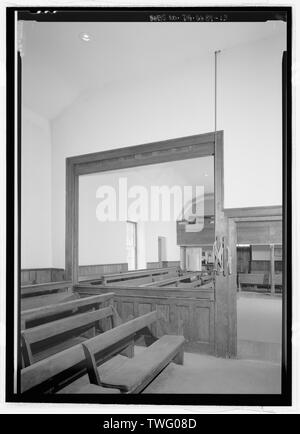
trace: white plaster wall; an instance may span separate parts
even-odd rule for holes
[[[195,185],[204,186],[204,191],[209,193],[209,199],[205,201],[205,214],[213,214],[213,196],[211,192],[213,188],[213,157],[208,157],[163,164],[159,164],[131,169],[127,169],[83,176],[79,180],[79,265],[120,263],[127,262],[126,249],[126,223],[121,221],[100,221],[97,217],[97,207],[104,203],[116,211],[116,219],[119,220],[119,210],[120,182],[126,181],[128,220],[137,221],[138,241],[138,268],[146,268],[146,262],[158,262],[158,236],[166,237],[166,261],[180,261],[180,250],[177,245],[176,218],[181,218],[181,207],[174,219],[173,211],[174,197],[170,197],[170,213],[171,221],[151,221],[151,212],[154,201],[151,191],[152,186],[171,188],[178,185],[183,192],[185,186],[191,186],[195,195]],[[107,202],[107,191],[102,198],[96,197],[100,187],[106,187],[113,188],[117,204]],[[140,193],[135,197],[129,197],[132,187],[137,188],[141,186],[144,188],[148,199],[146,203],[142,204]],[[138,203],[138,213],[146,211],[148,215],[147,222],[135,215],[130,213],[131,206],[134,202]],[[159,211],[162,212],[162,202],[160,197],[159,206]],[[203,176],[204,170],[207,177]]]
[[[21,207],[21,268],[40,268],[52,266],[52,240],[51,217],[51,142],[49,122],[44,118],[24,107],[22,113],[22,144],[21,159],[22,163],[21,170],[21,192],[22,196]]]
[[[282,121],[281,72],[282,52],[285,48],[285,43],[282,37],[278,36],[250,44],[238,47],[220,52],[218,74],[218,122],[217,129],[224,129],[224,181],[225,207],[231,208],[240,207],[278,205],[282,205]]]
[[[51,122],[52,144],[52,181],[51,185],[52,239],[52,266],[57,267],[64,267],[65,221],[65,158],[74,155],[145,143],[212,131],[214,127],[214,57],[212,52],[175,69],[162,71],[160,75],[137,80],[115,82],[100,89],[92,89],[79,97],[76,101]],[[279,36],[225,50],[220,54],[218,80],[218,129],[224,129],[225,147],[225,207],[281,205],[281,60],[284,47],[284,37]],[[27,217],[26,224],[31,232],[31,222]],[[29,193],[23,197],[26,202]]]

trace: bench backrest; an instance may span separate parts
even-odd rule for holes
[[[153,311],[131,320],[93,338],[89,339],[82,343],[86,358],[88,372],[91,384],[101,384],[98,369],[97,371],[96,355],[101,355],[102,363],[106,360],[126,348],[129,344],[133,342],[135,335],[147,328],[152,324],[157,321],[158,314],[157,311]]]
[[[252,273],[240,273],[239,276],[239,283],[244,284],[250,284],[257,285],[261,284],[261,285],[270,283],[269,282],[268,275],[267,275],[264,273],[256,273],[258,274]]]
[[[101,281],[102,284],[117,282],[127,280],[132,280],[149,277],[153,279],[158,279],[162,276],[166,276],[162,278],[169,276],[173,276],[178,275],[178,267],[171,267],[167,268],[147,269],[142,270],[132,271],[103,275]]]
[[[72,369],[74,375],[75,371],[74,367],[85,360],[84,352],[81,343],[70,348],[31,365],[21,370],[21,383],[20,385],[21,393],[25,392],[49,380],[67,370]]]
[[[84,307],[92,307],[103,303],[112,301],[114,296],[113,292],[105,294],[99,295],[86,297],[64,302],[63,303],[47,305],[42,307],[25,310],[24,309],[21,313],[22,329],[24,329],[27,321],[33,321],[61,314],[70,312],[72,310]]]
[[[55,336],[58,336],[63,334],[97,322],[107,318],[111,318],[113,328],[116,324],[116,315],[113,307],[109,306],[104,308],[80,314],[48,323],[35,327],[24,330],[21,334],[23,350],[23,354],[25,366],[31,365],[34,361],[34,358],[32,354],[31,347],[34,344]]]
[[[87,350],[92,352],[93,356],[100,351],[114,347],[118,341],[124,341],[124,338],[130,337],[144,328],[150,326],[157,318],[157,312],[155,311],[134,319],[118,326],[114,329],[107,331],[101,335],[90,339],[84,342],[85,346],[85,351],[82,343],[72,347],[33,364],[21,370],[21,393],[28,391],[57,376],[68,370],[72,370],[72,374],[76,373],[75,366],[80,366],[88,361],[85,354]],[[96,338],[103,337],[100,341]],[[112,349],[111,354],[114,354]]]
[[[31,309],[37,308],[45,306],[52,304],[56,304],[72,300],[79,298],[77,294],[72,292],[70,290],[62,292],[49,294],[50,295],[35,296],[23,298],[21,300],[21,311]]]
[[[52,292],[56,292],[61,290],[66,289],[72,288],[72,282],[70,281],[62,281],[60,282],[52,282],[40,284],[29,285],[25,285],[21,286],[21,297],[25,297],[29,296],[40,295]]]

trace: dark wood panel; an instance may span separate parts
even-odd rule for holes
[[[275,221],[241,221],[237,222],[237,244],[271,244],[273,243],[278,244],[282,244],[282,221],[279,220]]]
[[[251,252],[250,246],[248,247],[237,247],[237,272],[240,273],[246,273],[250,272]]]
[[[185,222],[177,221],[177,244],[182,246],[191,245],[213,245],[215,237],[215,229],[214,224],[209,223],[211,221],[210,217],[204,217],[204,226],[202,230],[198,232],[186,232],[186,227]]]
[[[158,320],[156,326],[151,327],[154,334],[159,337],[165,334],[175,334],[179,335],[183,333],[186,340],[185,350],[192,350],[197,352],[214,353],[214,296],[213,289],[203,290],[199,289],[159,288],[117,287],[107,287],[76,285],[73,289],[81,295],[92,295],[104,293],[108,291],[113,291],[118,312],[124,322],[132,317],[136,317],[151,311],[157,310],[158,314]]]
[[[123,321],[126,321],[131,318],[134,317],[134,301],[129,301],[131,302],[126,301],[126,302],[121,303],[121,317]]]
[[[210,342],[210,308],[205,308],[199,307],[195,309],[194,314],[194,324],[196,324],[196,327],[194,327],[194,337],[195,341],[198,341],[208,343]]]

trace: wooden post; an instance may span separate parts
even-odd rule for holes
[[[271,294],[275,294],[275,270],[274,251],[274,244],[270,244],[270,280]]]
[[[237,353],[237,290],[238,292],[237,283],[237,236],[236,223],[234,219],[228,219],[228,246],[230,251],[231,257],[231,274],[228,274],[228,312],[229,320],[228,329],[229,341],[228,346],[230,357],[236,357]]]
[[[227,269],[224,277],[224,273],[217,273],[215,277],[215,355],[221,357],[236,357],[236,284],[232,287],[232,276],[229,279]],[[229,242],[231,247],[232,263],[236,262],[236,257],[235,252],[236,246],[236,241],[232,237],[235,232],[235,225],[231,225],[229,230],[229,224],[227,216],[224,213],[224,206],[223,202],[224,198],[223,163],[223,132],[215,132],[215,168],[214,166],[215,179],[215,236],[221,239],[225,236]],[[235,249],[232,248],[232,241],[235,245]],[[228,242],[224,244],[227,246]]]

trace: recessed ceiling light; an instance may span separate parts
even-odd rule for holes
[[[79,36],[82,41],[86,42],[90,42],[92,38],[91,39],[91,35],[85,32],[84,32],[79,35]]]
[[[210,176],[206,173],[203,175],[206,177]]]

